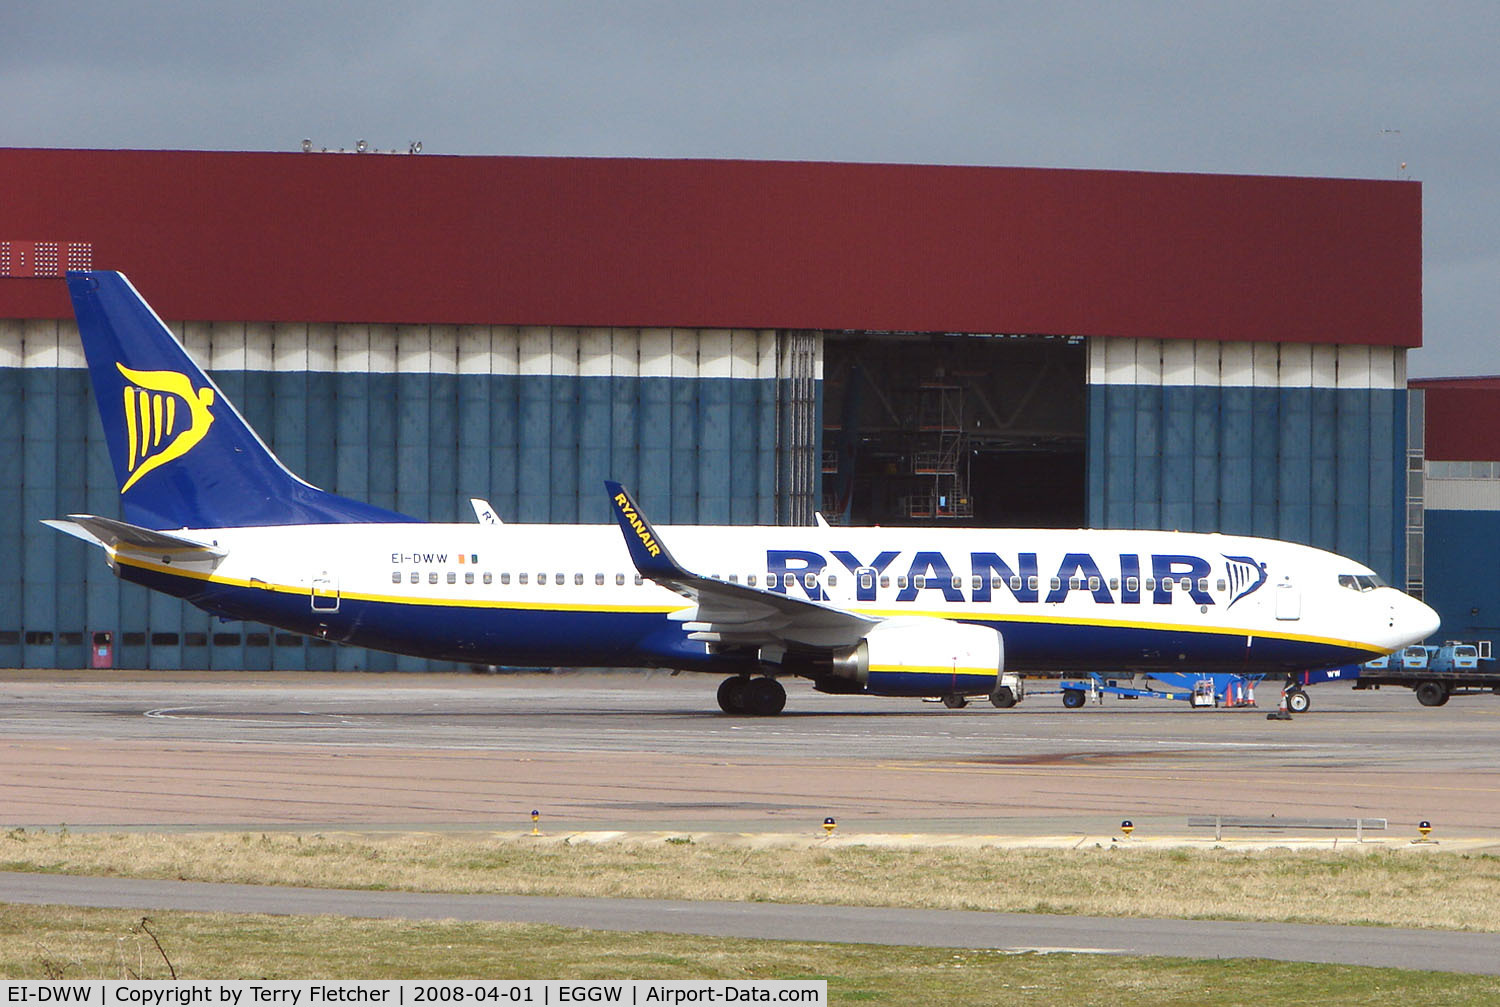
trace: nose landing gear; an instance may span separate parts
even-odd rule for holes
[[[782,712],[786,702],[786,694],[784,688],[775,678],[767,676],[756,678],[745,676],[735,676],[725,679],[721,684],[717,693],[718,703],[724,712],[731,715],[774,716]]]

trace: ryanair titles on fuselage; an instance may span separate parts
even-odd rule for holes
[[[1090,553],[1066,553],[1055,570],[1041,577],[1037,552],[1023,552],[1003,558],[996,552],[970,552],[966,569],[955,567],[942,552],[888,550],[864,559],[847,550],[832,550],[826,555],[817,551],[767,549],[767,568],[771,590],[787,594],[790,587],[816,601],[830,600],[822,586],[825,571],[847,571],[854,579],[857,601],[876,601],[878,585],[887,587],[895,576],[897,602],[912,602],[925,592],[937,592],[945,602],[990,602],[996,591],[1007,591],[1020,603],[1060,603],[1073,591],[1087,591],[1098,604],[1143,604],[1143,587],[1151,604],[1171,605],[1175,593],[1185,594],[1196,604],[1207,606],[1217,604],[1207,587],[1215,566],[1209,559],[1189,554],[1118,554],[1118,577],[1108,576]],[[1229,596],[1227,608],[1259,589],[1268,579],[1266,565],[1246,556],[1224,556],[1220,577]]]

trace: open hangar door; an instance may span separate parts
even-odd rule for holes
[[[1081,527],[1085,523],[1087,402],[1085,340],[1076,337],[830,332],[824,334],[822,465],[823,513],[830,522],[855,525],[960,525],[986,527]]]

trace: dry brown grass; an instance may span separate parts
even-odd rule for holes
[[[470,834],[118,833],[16,830],[0,835],[0,869],[250,883],[454,892],[795,902],[1102,915],[1368,924],[1500,932],[1500,857],[1433,853],[1398,848],[1369,852],[1174,850],[1110,847],[1073,850],[838,847],[753,848],[706,841],[575,843]]]
[[[722,979],[827,978],[830,1003],[941,1004],[947,1007],[1098,1007],[1235,1007],[1248,1003],[1326,1007],[1475,1007],[1497,1003],[1500,983],[1495,977],[1251,960],[1194,961],[1091,955],[1010,954],[991,951],[745,940],[665,934],[608,933],[547,926],[164,912],[151,914],[152,925],[179,976],[185,979],[283,978]],[[60,972],[64,978],[167,978],[167,965],[138,931],[139,912],[6,905],[0,913],[0,978],[40,978]]]

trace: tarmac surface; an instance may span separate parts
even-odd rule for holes
[[[787,713],[767,719],[726,717],[715,705],[716,677],[656,673],[525,675],[378,675],[340,673],[0,672],[0,824],[80,827],[519,828],[537,808],[548,830],[815,832],[825,817],[836,817],[840,832],[1029,837],[1110,834],[1131,818],[1138,837],[1189,836],[1188,814],[1388,818],[1392,841],[1414,839],[1416,822],[1431,820],[1435,839],[1500,844],[1500,769],[1493,757],[1500,731],[1500,696],[1455,697],[1445,708],[1424,708],[1405,689],[1359,692],[1335,684],[1310,690],[1314,709],[1286,723],[1266,720],[1276,690],[1263,688],[1260,709],[1191,710],[1181,702],[1116,700],[1065,711],[1057,695],[1032,695],[1012,711],[976,704],[960,711],[912,700],[821,695],[792,682]]]
[[[1367,842],[1409,845],[1420,819],[1434,823],[1435,850],[1500,848],[1500,772],[1491,756],[1500,727],[1500,697],[1457,697],[1443,708],[1421,708],[1407,689],[1357,693],[1338,685],[1312,690],[1313,710],[1285,723],[1265,719],[1276,690],[1263,690],[1260,709],[1194,710],[1179,702],[1111,700],[1069,712],[1055,695],[1033,695],[1012,711],[977,704],[958,711],[910,700],[825,696],[793,683],[787,713],[770,719],[730,718],[716,711],[714,678],[647,673],[528,675],[374,675],[339,673],[41,672],[0,672],[0,826],[11,827],[526,831],[537,808],[548,836],[600,842],[636,834],[687,833],[739,843],[824,841],[823,818],[837,818],[837,843],[1074,845],[1118,836],[1122,818],[1136,823],[1132,842],[1211,846],[1212,834],[1187,828],[1188,814],[1389,819],[1390,829]],[[1500,974],[1500,935],[1335,927],[791,906],[347,892],[0,873],[0,901],[256,912],[542,921],[599,928],[997,949],[1282,959]],[[1351,834],[1270,829],[1222,845],[1349,845]]]

